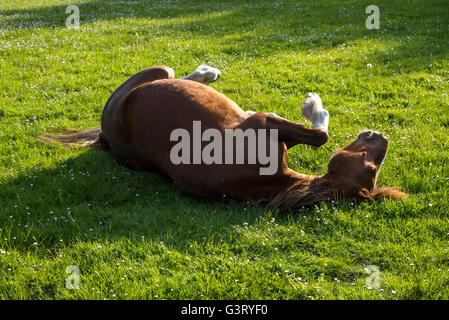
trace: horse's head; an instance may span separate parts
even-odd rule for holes
[[[339,195],[346,197],[350,197],[354,196],[364,198],[399,198],[407,195],[394,188],[376,188],[376,182],[381,165],[382,165],[388,149],[388,141],[381,133],[368,130],[359,134],[356,140],[346,146],[331,159],[328,165],[328,176],[333,186]]]

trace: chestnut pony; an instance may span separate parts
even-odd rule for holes
[[[317,147],[327,142],[329,137],[327,130],[329,114],[322,106],[320,96],[309,93],[301,107],[302,115],[314,124],[313,130],[302,124],[292,122],[273,114],[245,111],[228,98],[206,85],[220,78],[220,73],[217,69],[202,65],[195,72],[181,79],[174,79],[174,72],[170,67],[158,66],[143,70],[131,77],[113,92],[103,110],[101,128],[79,131],[68,131],[61,135],[47,135],[41,138],[46,141],[59,141],[64,145],[93,146],[109,151],[120,164],[135,169],[163,172],[169,176],[184,193],[211,199],[221,199],[225,196],[236,199],[262,202],[284,211],[326,200],[348,198],[373,199],[390,198],[394,199],[406,196],[403,192],[391,187],[376,187],[377,177],[388,148],[388,141],[382,134],[369,130],[360,133],[356,139],[333,156],[328,165],[328,172],[320,176],[301,174],[287,167],[286,161],[287,149],[298,144],[305,144]],[[270,175],[261,175],[259,170],[262,166],[259,162],[251,164],[174,164],[170,158],[170,151],[177,142],[170,139],[174,129],[183,128],[192,134],[192,123],[199,120],[204,130],[214,128],[222,132],[226,129],[276,129],[278,133],[277,162],[277,171]]]

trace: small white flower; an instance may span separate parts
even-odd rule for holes
[[[367,66],[369,68],[373,67],[372,66],[372,64],[368,63]]]

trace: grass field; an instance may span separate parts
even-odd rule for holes
[[[449,134],[449,3],[443,0],[415,1],[213,1],[9,0],[0,3],[0,299],[376,299],[449,299]],[[298,145],[289,151],[288,165],[299,172],[324,174],[330,157],[365,128],[381,131],[390,138],[390,148],[377,184],[402,187],[411,197],[401,201],[323,203],[311,209],[284,215],[250,203],[204,203],[183,194],[169,181],[159,175],[129,170],[118,165],[109,154],[90,149],[64,148],[39,143],[34,139],[49,128],[84,129],[99,126],[103,106],[114,89],[130,76],[144,68],[161,64],[173,67],[178,77],[188,74],[203,62],[221,69],[223,78],[211,85],[247,110],[269,111],[298,122],[303,122],[299,109],[306,92],[318,92],[330,114],[330,142],[319,148]],[[375,3],[380,9],[380,30],[367,30],[365,7]],[[67,29],[65,8],[71,4],[79,5],[81,25],[79,29]],[[67,267],[75,264],[80,270],[80,289],[66,289]],[[379,289],[368,289],[366,266],[379,267]]]

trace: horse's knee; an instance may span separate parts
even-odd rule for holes
[[[329,138],[329,135],[327,131],[321,128],[317,128],[316,131],[316,135],[314,141],[315,142],[311,145],[318,147],[328,142]]]

